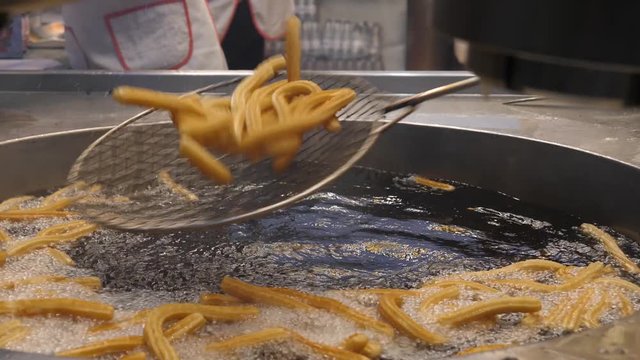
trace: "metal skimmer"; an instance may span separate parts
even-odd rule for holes
[[[77,204],[78,210],[88,219],[108,227],[130,230],[170,230],[204,228],[251,219],[284,207],[302,199],[339,177],[358,161],[371,147],[382,132],[409,114],[413,106],[425,100],[476,85],[479,79],[471,78],[431,90],[394,102],[363,79],[345,76],[309,75],[304,77],[315,82],[323,89],[346,87],[354,89],[359,96],[337,114],[343,129],[337,134],[318,129],[308,133],[293,165],[285,173],[277,174],[272,171],[269,159],[254,164],[236,155],[223,155],[219,158],[230,168],[234,176],[232,185],[218,186],[178,155],[178,134],[166,113],[148,109],[113,128],[89,146],[76,161],[69,175],[69,182],[83,181],[89,184],[100,184],[105,196],[124,195],[131,201],[107,201]],[[166,168],[174,180],[197,195],[200,200],[188,201],[171,192],[158,181],[158,172]],[[229,95],[241,78],[197,89],[195,93],[213,92],[217,95]],[[403,108],[407,111],[392,111]]]

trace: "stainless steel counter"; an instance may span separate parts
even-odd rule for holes
[[[571,146],[597,153],[640,166],[640,109],[605,109],[592,106],[588,103],[577,104],[555,100],[546,100],[515,105],[503,105],[504,101],[515,99],[521,95],[500,92],[488,97],[480,95],[478,89],[470,89],[466,94],[450,96],[430,101],[419,106],[416,112],[407,118],[407,122],[476,129],[533,138]],[[157,72],[121,73],[68,71],[49,73],[0,73],[0,141],[26,136],[80,128],[115,125],[138,111],[134,108],[118,105],[108,97],[108,91],[117,85],[126,84],[150,87],[167,91],[185,91],[211,83],[247,74],[246,72],[187,72],[179,73]],[[384,91],[395,96],[413,93],[469,76],[467,72],[409,72],[395,73],[361,72],[352,74],[364,77]]]

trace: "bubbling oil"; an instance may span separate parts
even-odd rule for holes
[[[170,302],[195,302],[201,292],[216,292],[223,276],[228,275],[259,285],[295,288],[334,298],[376,319],[377,295],[343,290],[363,288],[415,288],[431,278],[467,271],[485,270],[532,258],[544,258],[568,265],[583,266],[595,261],[614,262],[600,245],[581,234],[578,227],[585,219],[528,204],[506,195],[461,184],[452,193],[431,189],[415,183],[410,176],[355,167],[334,185],[289,208],[260,219],[201,232],[178,232],[167,234],[131,233],[102,229],[72,244],[60,246],[77,262],[75,268],[59,264],[44,249],[10,260],[0,270],[2,281],[49,274],[72,276],[99,276],[106,287],[97,294],[74,283],[55,283],[0,291],[2,300],[45,297],[55,294],[105,302],[115,305],[119,319],[139,310]],[[514,314],[500,315],[494,323],[478,322],[455,328],[439,325],[435,319],[457,307],[494,296],[462,289],[458,299],[438,304],[426,313],[419,310],[419,304],[430,292],[405,299],[403,310],[425,327],[445,334],[449,341],[446,345],[428,347],[402,336],[390,339],[370,330],[359,329],[352,321],[319,310],[306,313],[278,307],[260,306],[261,315],[256,319],[235,323],[210,323],[196,336],[190,336],[173,344],[183,359],[228,358],[229,354],[201,351],[206,343],[269,327],[289,328],[317,342],[336,345],[354,332],[362,332],[384,345],[384,359],[421,359],[448,356],[463,348],[486,343],[530,343],[558,336],[563,330],[518,325],[523,315]],[[32,330],[26,338],[8,347],[15,350],[49,354],[93,341],[125,335],[141,334],[141,325],[99,333],[87,333],[93,322],[60,316],[29,318],[23,320]],[[250,359],[315,358],[316,354],[290,340],[238,351],[237,358]],[[38,231],[68,219],[42,219],[31,222],[0,222],[17,243],[33,235]],[[638,243],[607,229],[619,239],[621,248],[637,262],[640,251]],[[546,310],[560,301],[558,294],[537,294]],[[619,316],[615,308],[603,314],[603,323],[611,322]],[[640,298],[631,296],[635,308],[640,307]],[[591,302],[596,303],[601,294],[596,293]],[[526,276],[515,272],[511,277]],[[0,322],[10,317],[0,315]]]

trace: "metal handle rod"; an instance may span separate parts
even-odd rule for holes
[[[383,113],[386,113],[403,108],[408,108],[408,111],[396,117],[373,131],[373,134],[379,134],[386,130],[391,126],[400,121],[413,112],[413,107],[425,101],[465,89],[479,84],[480,78],[476,77],[472,77],[467,79],[442,86],[419,93],[412,96],[401,99],[386,106],[382,109]]]
[[[409,106],[414,106],[428,100],[477,85],[481,81],[477,76],[442,86],[422,92],[406,98],[401,99],[386,106],[382,109],[385,113]]]

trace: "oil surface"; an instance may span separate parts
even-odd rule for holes
[[[97,293],[72,283],[59,283],[0,290],[2,300],[62,296],[102,301],[116,306],[116,318],[126,317],[134,311],[173,301],[195,302],[202,291],[216,291],[223,276],[230,275],[256,284],[292,287],[332,297],[372,317],[377,317],[377,297],[368,293],[330,290],[378,287],[409,288],[418,286],[432,276],[498,267],[521,260],[540,257],[571,265],[583,266],[596,260],[614,264],[601,245],[580,233],[578,227],[584,219],[527,204],[505,195],[460,184],[450,193],[416,184],[411,176],[355,168],[334,185],[292,207],[258,220],[198,233],[153,234],[129,233],[103,229],[72,244],[60,246],[78,263],[75,267],[61,265],[41,250],[8,261],[0,270],[0,278],[6,281],[47,274],[59,274],[67,276],[100,276],[105,288]],[[261,313],[257,319],[235,323],[209,323],[199,334],[174,343],[179,355],[186,359],[228,359],[230,354],[201,351],[207,343],[263,328],[278,326],[287,327],[315,341],[334,345],[355,332],[363,332],[383,345],[385,359],[414,359],[439,358],[454,354],[461,349],[488,343],[527,343],[540,341],[560,335],[563,329],[543,329],[519,325],[522,314],[504,314],[492,326],[482,322],[454,328],[439,325],[434,319],[454,308],[503,294],[479,294],[467,289],[453,302],[437,305],[427,313],[419,311],[419,304],[430,292],[406,300],[403,310],[423,326],[447,335],[449,342],[443,346],[428,347],[402,336],[390,339],[357,327],[350,320],[322,311],[301,312],[287,308],[259,305]],[[29,337],[10,345],[9,349],[47,354],[100,340],[141,333],[141,325],[103,333],[86,333],[94,322],[61,316],[25,318],[24,322],[31,330]],[[316,358],[315,354],[296,343],[277,343],[241,350],[234,355],[242,359]],[[12,238],[7,245],[26,240],[42,229],[67,219],[40,219],[25,223],[0,221]],[[637,263],[640,250],[639,244],[608,229],[617,238],[623,250]],[[561,299],[557,294],[539,294],[546,314]],[[616,305],[602,316],[602,323],[611,322],[620,316]],[[635,294],[629,297],[636,311],[640,306],[640,297]],[[37,206],[39,199],[35,199],[25,206]],[[595,294],[594,303],[603,294]],[[10,318],[3,314],[0,322]]]
[[[108,288],[124,290],[141,289],[184,292],[185,296],[202,290],[215,291],[222,277],[229,274],[258,284],[285,286],[313,290],[364,287],[415,287],[426,278],[446,272],[483,269],[500,266],[524,259],[542,257],[569,265],[585,265],[593,261],[606,259],[606,254],[595,241],[581,234],[577,227],[584,221],[577,217],[530,205],[506,195],[460,184],[450,193],[416,184],[410,176],[388,173],[356,167],[334,185],[288,209],[276,212],[262,219],[197,233],[151,234],[135,234],[104,230],[87,241],[79,241],[70,251],[80,267],[97,270]],[[640,255],[640,245],[628,239],[622,239],[621,248],[632,257]]]

